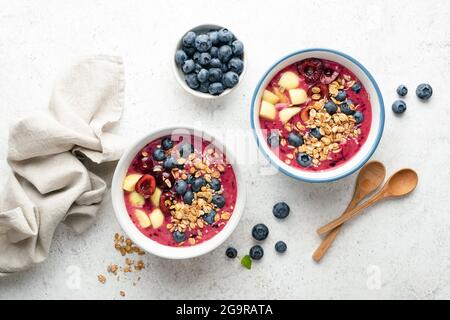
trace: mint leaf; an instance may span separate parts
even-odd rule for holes
[[[249,255],[245,255],[241,260],[241,266],[242,264],[245,268],[250,269],[251,269],[252,263],[252,261]]]

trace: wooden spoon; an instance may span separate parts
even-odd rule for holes
[[[354,208],[363,199],[380,187],[384,180],[386,175],[386,170],[383,164],[378,161],[371,161],[364,166],[360,171],[358,175],[352,200],[350,202],[345,210],[342,214],[342,216],[344,215]],[[312,257],[314,261],[319,262],[328,250],[334,241],[340,231],[341,225],[332,230],[321,243],[314,253]]]
[[[400,197],[408,194],[414,190],[418,183],[418,175],[413,169],[402,169],[391,176],[379,192],[374,195],[368,200],[354,209],[317,230],[317,234],[323,234],[328,232],[344,223],[350,219],[356,216],[363,210],[374,204],[381,199],[393,197]]]

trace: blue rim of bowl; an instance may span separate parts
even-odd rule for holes
[[[385,112],[384,103],[381,92],[375,80],[371,74],[362,64],[352,57],[344,53],[332,49],[322,48],[310,48],[297,51],[285,56],[273,64],[265,73],[256,86],[252,99],[250,113],[252,130],[257,143],[258,147],[269,161],[273,165],[280,171],[293,178],[307,182],[315,183],[330,182],[338,180],[350,175],[361,168],[371,157],[376,150],[381,139],[384,128],[385,118]],[[364,72],[371,82],[374,87],[377,94],[380,106],[380,124],[375,142],[370,150],[367,154],[356,166],[345,172],[335,177],[322,179],[320,178],[306,178],[295,175],[279,166],[265,150],[261,146],[256,130],[254,119],[254,109],[258,91],[259,91],[262,84],[272,70],[285,60],[302,53],[314,52],[315,51],[326,52],[335,54],[345,58],[355,64]]]

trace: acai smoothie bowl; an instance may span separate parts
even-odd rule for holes
[[[200,130],[189,127],[172,127],[155,131],[142,138],[124,153],[117,166],[112,183],[112,200],[117,219],[127,235],[139,246],[146,251],[165,258],[177,259],[190,258],[204,254],[217,247],[230,236],[240,220],[245,200],[245,193],[239,170],[233,156],[218,139]]]
[[[327,182],[340,179],[356,171],[369,159],[376,149],[381,138],[384,126],[384,106],[382,96],[377,84],[366,68],[353,58],[337,51],[326,49],[306,49],[286,56],[272,66],[261,79],[254,92],[251,109],[251,124],[260,150],[280,171],[292,177],[309,182]]]

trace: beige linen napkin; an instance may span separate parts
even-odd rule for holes
[[[78,158],[83,155],[96,163],[117,160],[121,155],[123,143],[121,139],[110,132],[111,124],[118,121],[122,115],[124,90],[123,65],[121,58],[108,56],[91,56],[80,59],[56,82],[50,102],[48,112],[35,114],[19,121],[10,128],[8,162],[12,170],[5,187],[0,196],[0,276],[24,270],[44,260],[47,256],[56,227],[63,221],[78,232],[82,232],[93,222],[106,189],[106,183],[87,169]]]

